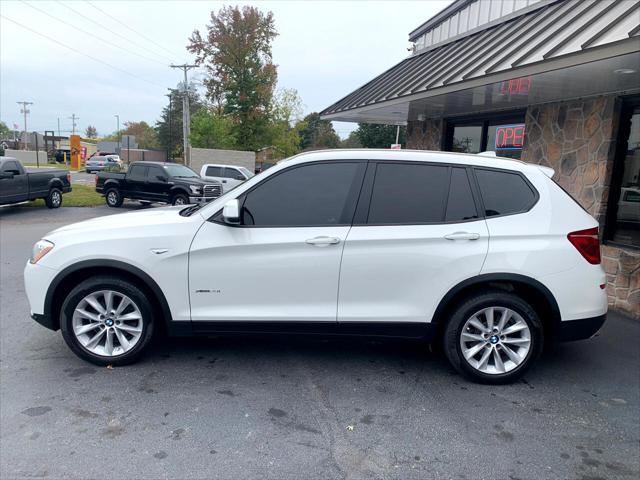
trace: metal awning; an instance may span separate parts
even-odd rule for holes
[[[468,89],[526,75],[535,75],[628,54],[640,52],[640,2],[633,0],[561,0],[479,32],[409,57],[321,112],[322,117],[330,120],[353,121],[381,121],[389,123],[406,121],[410,102]]]

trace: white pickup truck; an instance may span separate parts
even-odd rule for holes
[[[200,176],[206,180],[216,180],[222,183],[223,193],[225,193],[254,176],[255,174],[246,168],[241,166],[217,164],[206,164],[201,167]]]

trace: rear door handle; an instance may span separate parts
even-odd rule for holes
[[[316,246],[320,247],[324,247],[340,243],[340,239],[336,237],[320,236],[305,240],[305,243]]]
[[[466,232],[453,232],[455,233],[448,234],[444,236],[445,239],[450,240],[476,240],[480,238],[480,234],[476,233]]]

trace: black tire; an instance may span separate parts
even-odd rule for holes
[[[106,190],[105,196],[105,200],[108,206],[114,208],[120,207],[123,203],[124,199],[118,189],[114,188]]]
[[[61,190],[56,188],[52,188],[49,192],[47,196],[44,200],[46,205],[50,209],[59,208],[62,204],[63,199]]]
[[[533,364],[542,350],[543,344],[543,331],[541,322],[535,310],[526,302],[516,295],[498,290],[492,290],[470,296],[462,300],[452,313],[444,331],[443,346],[446,356],[453,367],[460,373],[472,381],[487,384],[503,384],[510,383],[521,377]],[[529,328],[530,338],[529,350],[519,365],[505,373],[485,373],[477,369],[466,360],[462,352],[461,337],[466,322],[478,312],[488,307],[507,308],[518,314]],[[492,348],[492,345],[485,345],[486,348]],[[494,342],[487,339],[487,344]],[[494,348],[501,348],[498,344]],[[478,353],[484,352],[481,349]]]
[[[187,195],[180,193],[176,194],[172,197],[172,205],[187,205],[189,204],[189,200]]]
[[[68,294],[62,306],[60,316],[60,324],[62,336],[69,347],[77,356],[91,363],[102,366],[109,365],[120,366],[132,363],[138,360],[151,340],[154,329],[152,308],[146,296],[138,287],[126,280],[115,276],[96,276],[84,281]],[[72,324],[74,310],[87,295],[103,290],[111,290],[126,295],[136,304],[142,315],[142,333],[140,338],[131,350],[116,356],[105,356],[96,354],[90,351],[82,345],[74,333]]]

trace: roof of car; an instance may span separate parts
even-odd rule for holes
[[[351,159],[419,161],[438,163],[448,163],[509,169],[519,171],[527,170],[530,166],[541,167],[537,165],[531,164],[518,160],[480,154],[476,154],[436,151],[414,150],[406,149],[402,150],[380,149],[328,149],[322,150],[305,152],[281,161],[286,163],[293,162],[319,161],[326,160],[346,160]]]
[[[132,164],[130,165],[155,165],[159,166],[178,165],[183,165],[175,162],[169,162],[149,161],[135,161],[130,163]]]

